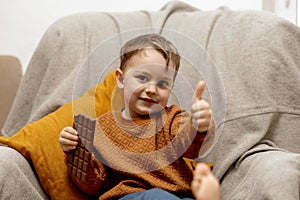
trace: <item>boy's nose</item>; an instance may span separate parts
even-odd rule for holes
[[[155,94],[156,92],[156,84],[150,83],[150,85],[149,83],[145,89],[145,92],[151,94]]]

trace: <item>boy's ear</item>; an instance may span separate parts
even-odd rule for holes
[[[124,85],[123,83],[124,79],[122,70],[118,69],[117,69],[115,73],[117,84],[118,88],[123,89]]]

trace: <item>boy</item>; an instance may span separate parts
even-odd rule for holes
[[[155,34],[147,34],[135,38],[127,42],[121,49],[120,64],[120,69],[116,70],[117,85],[123,92],[124,109],[117,109],[104,114],[98,118],[94,141],[95,150],[88,168],[88,179],[85,184],[75,177],[71,176],[80,189],[89,194],[99,194],[101,199],[169,199],[192,198],[191,186],[193,180],[192,190],[196,198],[217,199],[218,193],[202,194],[205,189],[205,177],[212,177],[211,173],[206,171],[205,167],[200,167],[200,172],[195,175],[194,182],[192,173],[182,157],[194,158],[198,156],[201,146],[207,134],[214,134],[209,129],[212,122],[212,114],[209,104],[201,98],[204,88],[204,83],[200,82],[196,89],[196,96],[191,105],[191,116],[185,111],[174,105],[167,108],[168,101],[180,63],[180,57],[176,48],[167,39]],[[76,131],[71,127],[66,127],[61,131],[59,141],[60,145],[65,152],[75,149],[79,139]],[[214,191],[218,191],[218,182],[217,187]]]

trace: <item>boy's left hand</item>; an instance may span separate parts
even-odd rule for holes
[[[205,84],[204,81],[200,81],[197,86],[195,91],[195,95],[191,105],[191,109],[192,125],[198,132],[206,132],[209,128],[212,118],[212,111],[209,104],[204,100],[202,98],[203,93],[205,88]]]

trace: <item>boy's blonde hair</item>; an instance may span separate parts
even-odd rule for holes
[[[165,38],[157,34],[146,34],[137,37],[130,40],[124,44],[120,51],[120,69],[123,71],[127,66],[129,60],[135,55],[149,47],[154,49],[157,51],[165,58],[166,62],[166,66],[168,67],[170,63],[171,62],[174,66],[175,71],[178,72],[179,67],[180,63],[180,56],[177,49],[176,48],[172,43]]]

